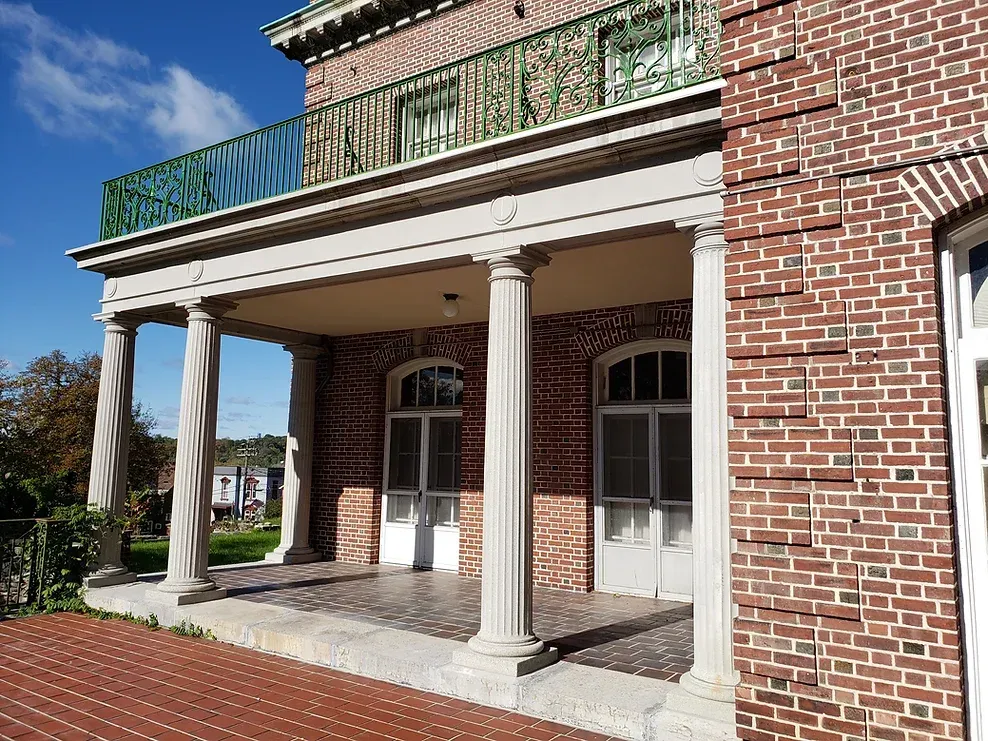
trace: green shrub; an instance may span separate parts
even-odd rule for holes
[[[280,518],[282,515],[282,502],[279,498],[278,499],[270,500],[265,504],[264,511],[264,518],[267,519]]]

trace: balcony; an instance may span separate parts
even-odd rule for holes
[[[432,156],[647,97],[661,95],[719,77],[719,21],[716,0],[633,0],[429,71],[344,99],[248,134],[104,182],[100,240],[107,240]]]

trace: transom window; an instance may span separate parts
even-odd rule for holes
[[[971,249],[968,254],[972,299],[972,324],[977,328],[988,328],[988,241]]]
[[[463,370],[454,366],[437,364],[419,368],[401,376],[398,386],[398,408],[403,409],[455,407],[462,405],[463,387]]]
[[[646,351],[626,357],[610,364],[602,375],[604,386],[601,399],[604,403],[686,401],[690,398],[690,353],[684,350],[664,349]]]

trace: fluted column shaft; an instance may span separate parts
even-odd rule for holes
[[[104,347],[101,370],[88,497],[88,504],[110,512],[117,517],[123,516],[127,489],[127,474],[133,391],[136,337],[140,319],[126,315],[112,313],[96,316],[104,325]],[[118,529],[113,529],[102,536],[96,569],[87,579],[87,587],[103,586],[133,580],[133,576],[121,562],[121,536]]]
[[[295,563],[318,560],[321,556],[309,546],[309,522],[313,442],[315,423],[316,361],[321,352],[320,348],[301,345],[295,345],[284,348],[292,354],[292,371],[282,508],[281,544],[265,557],[269,561],[284,563]]]
[[[534,269],[548,262],[544,255],[523,249],[520,254],[490,259],[490,302],[485,445],[481,629],[468,643],[474,651],[488,656],[517,658],[533,656],[543,651],[545,644],[534,635],[532,603],[532,531],[531,386],[531,289]]]
[[[728,251],[722,222],[703,223],[694,230],[693,264],[692,415],[694,665],[682,680],[683,686],[695,694],[715,700],[732,701],[740,677],[733,667],[733,647],[731,589],[730,493],[728,453],[725,257]]]
[[[184,305],[188,313],[188,325],[180,410],[167,578],[157,586],[160,593],[177,595],[198,595],[184,600],[180,596],[176,598],[179,602],[215,598],[205,594],[216,590],[216,585],[207,575],[213,471],[218,402],[221,328],[223,314],[233,308],[233,304],[213,299],[199,299]]]

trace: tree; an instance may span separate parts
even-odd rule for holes
[[[45,515],[68,498],[83,503],[87,494],[95,424],[101,362],[97,354],[84,354],[71,361],[59,350],[33,360],[21,373],[11,374],[5,363],[0,368],[0,517]],[[166,450],[151,433],[155,423],[154,416],[137,404],[133,407],[128,474],[128,488],[143,488],[156,485],[157,476],[166,459]],[[25,513],[25,492],[35,503],[35,512]]]

